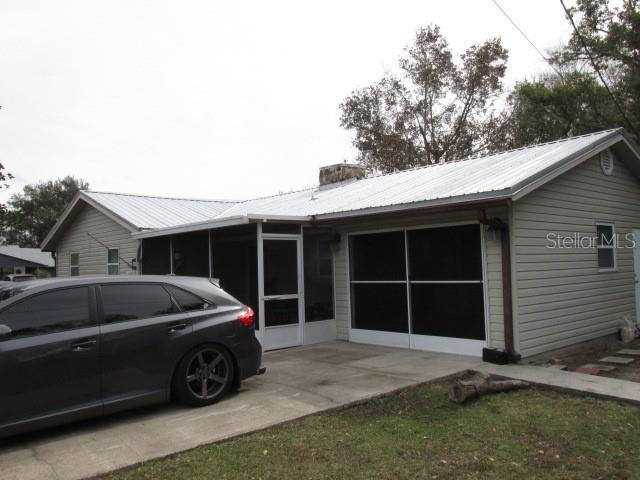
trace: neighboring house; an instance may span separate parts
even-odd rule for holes
[[[335,339],[420,349],[479,355],[484,347],[504,348],[514,357],[526,357],[616,333],[624,320],[636,321],[640,256],[629,235],[640,228],[640,151],[621,128],[481,157],[364,178],[360,168],[342,164],[322,168],[320,187],[242,202],[186,200],[80,191],[43,243],[43,250],[56,251],[59,275],[85,275],[132,272],[131,263],[142,273],[209,276],[220,278],[223,287],[258,312],[260,338],[266,350]],[[117,249],[120,260],[116,263],[109,249]],[[619,246],[608,242],[619,235]]]
[[[6,276],[4,275],[16,274],[53,275],[55,272],[55,262],[53,256],[48,252],[44,252],[38,248],[32,248],[20,247],[15,245],[0,246],[0,280]]]

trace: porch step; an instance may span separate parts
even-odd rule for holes
[[[633,358],[629,358],[614,356],[610,356],[602,358],[598,362],[611,363],[619,365],[627,365],[633,362],[634,360]]]
[[[623,349],[619,351],[618,350],[617,354],[623,355],[640,356],[640,349]]]

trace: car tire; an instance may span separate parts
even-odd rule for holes
[[[172,392],[175,398],[181,402],[193,406],[204,406],[214,404],[224,397],[233,386],[235,379],[235,372],[234,363],[228,351],[220,346],[212,344],[197,347],[188,352],[180,361],[175,371],[172,386]]]

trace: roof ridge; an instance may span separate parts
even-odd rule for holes
[[[214,199],[192,198],[176,197],[160,196],[152,195],[134,194],[118,192],[112,192],[93,190],[80,190],[81,192],[90,194],[93,193],[109,195],[124,196],[144,198],[149,198],[169,200],[179,200],[201,202],[214,203],[226,203],[235,204],[242,203],[246,200],[230,200]]]

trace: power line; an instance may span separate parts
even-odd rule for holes
[[[553,70],[563,81],[564,79],[562,74],[534,43],[501,6],[496,0],[491,0],[496,6],[509,21],[520,33],[526,40],[536,51],[540,56]]]
[[[604,78],[583,37],[579,31],[572,17],[571,13],[565,5],[564,0],[559,0],[562,6],[568,19],[570,22],[576,35],[580,41],[583,48],[597,74],[617,109],[627,124],[628,128],[637,135],[637,133],[620,105],[610,89]]]

